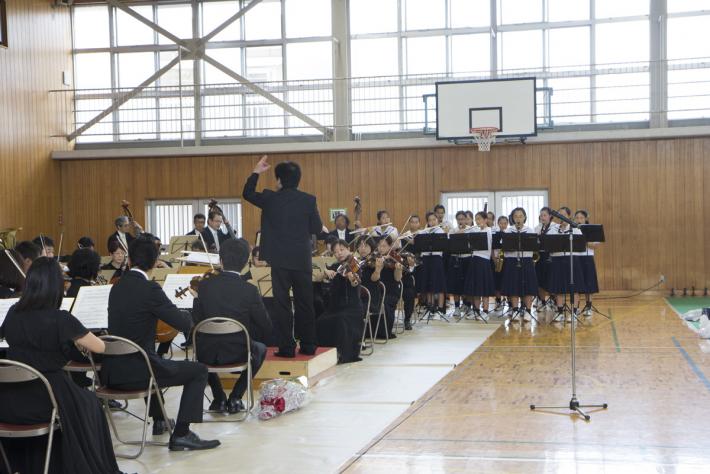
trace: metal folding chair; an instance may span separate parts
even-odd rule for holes
[[[29,425],[22,425],[0,422],[0,438],[27,438],[48,435],[48,440],[43,473],[47,474],[48,470],[53,442],[54,431],[60,427],[60,423],[57,403],[50,385],[46,378],[38,371],[30,366],[16,361],[0,359],[0,384],[12,384],[40,380],[46,389],[52,408],[49,422]],[[0,442],[0,452],[8,473],[12,473],[5,451]]]
[[[244,412],[242,417],[238,419],[226,419],[204,420],[209,422],[232,421],[242,421],[246,420],[254,405],[254,401],[252,379],[252,369],[251,340],[247,328],[241,323],[231,318],[221,317],[212,317],[204,320],[198,323],[193,329],[192,335],[193,347],[193,361],[198,361],[198,352],[197,333],[206,334],[219,335],[244,333],[246,338],[247,350],[247,362],[221,365],[206,365],[209,373],[242,373],[246,372],[247,378],[247,408]]]
[[[404,286],[402,282],[399,282],[400,291],[399,298],[395,311],[395,319],[393,325],[393,332],[397,335],[405,333],[404,324],[404,317],[405,319],[403,296],[403,288]],[[401,315],[401,320],[399,319]]]
[[[386,287],[383,282],[379,281],[378,285],[381,291],[381,297],[375,330],[375,344],[386,344],[389,340],[389,331],[385,331],[385,337],[384,341],[377,339],[378,330],[381,323],[386,326],[386,318],[384,306],[385,306],[386,291]]]
[[[84,362],[70,361],[64,366],[63,371],[70,373],[86,373],[95,371],[93,370],[100,371],[101,369],[101,364],[92,364],[91,360],[85,364]],[[96,377],[92,376],[92,381],[91,390],[95,392],[95,385]],[[89,358],[91,357],[89,354]]]
[[[367,302],[364,314],[364,325],[360,348],[360,356],[368,356],[373,354],[374,350],[374,333],[372,327],[370,316],[371,295],[368,289],[364,286],[360,286],[360,290],[362,295],[366,296]],[[369,342],[366,347],[365,343],[367,335],[369,329]]]

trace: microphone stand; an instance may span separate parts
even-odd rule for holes
[[[588,405],[581,405],[577,397],[576,384],[576,333],[575,329],[577,324],[576,315],[573,310],[573,317],[571,325],[571,364],[572,386],[572,394],[568,405],[564,406],[537,406],[533,404],[529,405],[531,410],[542,409],[568,409],[572,414],[580,416],[586,421],[590,421],[592,417],[583,410],[585,408],[595,408],[608,409],[608,403]],[[570,281],[569,288],[569,295],[572,308],[574,308],[574,285],[573,262],[573,229],[577,224],[565,216],[553,210],[551,214],[570,225],[569,236]]]

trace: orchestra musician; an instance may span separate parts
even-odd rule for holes
[[[114,270],[114,273],[110,281],[121,277],[126,270],[127,264],[127,253],[119,241],[114,239],[109,244],[109,253],[112,259],[104,265],[100,267],[100,270]]]
[[[94,251],[87,248],[82,249],[78,249],[74,251],[68,264],[69,269],[68,274],[71,279],[70,286],[66,292],[66,296],[70,298],[76,298],[80,288],[84,286],[90,286],[94,284],[100,268],[100,256]]]
[[[139,234],[143,232],[142,228],[134,221],[131,221],[128,216],[120,216],[115,219],[114,224],[115,222],[116,231],[107,238],[107,247],[110,253],[110,245],[111,241],[118,241],[126,253],[131,243]]]
[[[569,256],[568,252],[554,252],[550,253],[551,261],[549,268],[548,285],[549,292],[555,295],[555,301],[557,308],[554,320],[559,320],[563,318],[568,322],[572,322],[572,314],[564,311],[564,303],[570,291],[570,275]],[[578,293],[583,293],[585,286],[584,276],[579,256],[573,253],[573,258],[575,301],[573,310],[576,314],[577,312],[580,299]],[[566,234],[571,233],[575,235],[582,235],[581,230],[575,227],[571,229],[568,223],[560,220],[556,229],[558,234]],[[566,205],[559,208],[558,212],[569,218],[572,217],[571,211]]]
[[[212,210],[208,214],[207,226],[203,229],[201,233],[208,251],[212,253],[218,253],[223,242],[230,238],[229,232],[222,232],[222,225],[227,223],[223,215],[217,211]]]
[[[80,237],[77,243],[77,248],[80,249],[86,249],[95,250],[95,243],[92,238],[87,236]]]
[[[532,320],[531,307],[532,301],[538,291],[538,284],[531,252],[525,251],[517,251],[515,252],[506,252],[503,272],[501,292],[508,297],[512,304],[514,313],[522,313],[522,318],[525,323]],[[505,233],[536,233],[533,229],[525,225],[527,218],[525,210],[521,207],[517,207],[511,212],[510,219],[513,224],[505,229]]]
[[[294,334],[300,339],[300,353],[307,355],[316,354],[315,314],[313,297],[311,236],[327,230],[323,225],[318,210],[315,197],[297,189],[301,178],[301,169],[295,162],[280,162],[274,169],[278,191],[266,190],[257,193],[256,186],[260,175],[270,169],[267,156],[262,156],[244,185],[243,198],[261,209],[261,236],[260,249],[261,257],[270,264],[273,290],[276,311],[273,315],[275,328],[279,338],[279,349],[276,355],[282,357],[295,357],[296,342]],[[292,305],[289,293],[293,289],[295,313],[291,311]]]
[[[324,240],[329,236],[338,240],[343,240],[350,244],[354,238],[351,233],[350,225],[350,221],[347,215],[343,214],[338,214],[335,218],[335,229],[331,231],[326,234],[321,234]]]
[[[465,308],[461,304],[464,297],[464,282],[467,274],[471,256],[468,252],[461,254],[455,254],[449,255],[446,271],[446,286],[448,295],[454,302],[454,310],[453,317],[458,318],[463,316]],[[449,235],[463,233],[471,227],[466,225],[467,216],[465,211],[460,210],[455,213],[456,227],[449,230]]]
[[[548,290],[548,279],[550,263],[550,257],[548,252],[540,249],[539,254],[539,258],[535,265],[539,288],[538,293],[538,301],[537,310],[540,311],[545,307],[545,303],[549,295]],[[538,235],[545,235],[557,232],[557,224],[552,221],[551,209],[545,205],[540,211],[539,217],[540,223],[536,226],[535,230]]]
[[[22,257],[22,268],[25,273],[27,272],[33,261],[40,257],[41,252],[41,248],[30,241],[22,241],[16,244],[15,249]]]
[[[196,213],[193,218],[193,222],[194,228],[189,232],[185,235],[197,235],[201,233],[205,230],[206,223],[206,219],[205,215],[201,213]]]
[[[595,249],[599,243],[597,242],[588,242],[586,250],[580,257],[581,266],[585,284],[584,291],[579,292],[585,294],[585,305],[583,309],[583,314],[590,317],[592,313],[592,295],[599,292],[598,280],[594,256]],[[587,210],[580,209],[575,212],[575,222],[579,225],[589,224],[589,214]]]
[[[441,225],[445,233],[449,231],[452,227],[451,223],[446,220],[446,210],[444,206],[440,204],[434,206],[433,212],[436,216],[439,225]]]
[[[503,252],[501,249],[494,249],[491,265],[494,272],[495,294],[495,305],[494,312],[499,315],[502,314],[504,304],[503,297],[501,293],[502,285],[503,270],[505,265],[505,259],[501,256]],[[509,221],[507,217],[502,215],[497,219],[497,225],[491,228],[496,243],[500,244],[502,232],[505,232],[509,225]],[[487,225],[491,221],[490,216],[494,213],[488,212]]]
[[[375,267],[370,278],[372,282],[382,282],[385,286],[385,298],[384,303],[385,319],[384,324],[377,328],[376,338],[381,339],[394,339],[396,336],[393,331],[396,307],[400,298],[400,283],[402,279],[403,267],[401,263],[394,260],[390,255],[395,239],[389,236],[380,239],[377,245],[377,256],[374,262]]]
[[[390,237],[394,239],[398,237],[399,233],[397,229],[391,224],[391,219],[389,214],[387,210],[379,210],[376,215],[377,219],[377,224],[371,232],[370,234],[373,238],[378,239],[385,237]]]
[[[446,310],[445,306],[446,278],[444,267],[442,252],[421,252],[422,264],[422,269],[420,274],[421,284],[421,293],[425,295],[425,299],[431,310],[434,319],[445,317]],[[441,234],[445,233],[435,213],[430,211],[426,215],[427,228],[423,231],[426,233],[432,233]]]
[[[465,231],[468,233],[485,233],[487,238],[488,250],[475,250],[472,254],[470,262],[468,266],[464,286],[464,294],[473,300],[473,309],[474,317],[479,317],[485,321],[489,319],[489,309],[490,297],[495,295],[495,282],[493,274],[493,269],[491,265],[492,249],[492,232],[487,223],[487,214],[481,211],[476,213],[475,218],[475,226]]]
[[[32,242],[40,248],[40,256],[45,256],[50,258],[54,258],[55,246],[54,240],[50,237],[45,235],[41,235],[34,238]]]
[[[201,423],[203,418],[202,400],[207,381],[207,368],[200,362],[164,360],[155,351],[156,328],[158,319],[183,332],[189,332],[193,322],[170,301],[158,283],[150,280],[149,274],[157,265],[158,252],[151,235],[142,235],[131,242],[129,249],[131,267],[111,289],[108,305],[108,330],[111,335],[127,338],[138,344],[147,354],[158,384],[161,388],[183,386],[177,420],[169,442],[169,450],[174,451],[211,449],[221,445],[218,440],[203,440],[190,429],[190,423]],[[100,376],[103,384],[111,388],[131,390],[145,388],[148,381],[143,359],[136,354],[129,356],[108,356],[103,358]],[[150,415],[153,419],[153,435],[159,435],[170,430],[170,420],[165,420],[155,397],[151,400]]]

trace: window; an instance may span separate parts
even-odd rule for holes
[[[188,4],[177,5],[159,5],[157,12],[157,22],[159,26],[181,39],[189,39],[193,37],[192,26],[192,6]],[[159,33],[159,44],[174,44],[172,40]]]
[[[547,0],[548,20],[552,22],[562,21],[589,20],[590,12],[589,0],[576,0],[572,1],[568,0]]]
[[[551,68],[567,68],[572,67],[581,68],[586,68],[590,63],[590,34],[589,27],[580,27],[576,28],[558,28],[548,30],[548,66]]]
[[[287,76],[289,80],[328,79],[332,77],[332,49],[331,42],[326,42],[292,43],[287,45],[287,56],[288,60],[287,69]]]
[[[633,22],[622,22],[599,24],[596,28],[596,64],[606,64],[648,61],[649,57],[649,28],[648,21],[635,21]]]
[[[542,30],[530,30],[528,31],[514,31],[499,33],[499,70],[506,72],[516,73],[526,69],[541,69],[543,64],[543,39]]]
[[[486,27],[490,26],[490,0],[449,0],[451,11],[451,28],[478,27]]]
[[[91,53],[87,54],[76,55],[74,60],[75,72],[75,83],[77,89],[111,89],[111,65],[109,53]]]
[[[474,72],[478,74],[487,76],[490,70],[490,34],[455,35],[451,37],[451,72],[455,73]]]
[[[542,21],[543,9],[543,0],[498,0],[498,18],[499,24],[513,24],[539,22]]]
[[[221,24],[238,12],[240,8],[238,0],[232,0],[228,1],[223,1],[202,3],[202,36],[211,32]],[[234,21],[227,27],[212,39],[212,41],[237,41],[241,39],[241,20]]]
[[[168,244],[171,237],[184,235],[194,229],[193,216],[198,213],[208,216],[208,197],[198,199],[172,200],[150,200],[146,202],[147,231],[159,237],[164,244]],[[219,204],[233,228],[237,237],[242,237],[242,212],[240,199],[220,199]],[[224,225],[221,231],[226,232]]]
[[[668,59],[678,59],[693,58],[697,59],[710,57],[710,14],[709,15],[674,18],[669,18],[667,27],[668,31],[667,52]]]
[[[710,0],[667,0],[667,9],[669,13],[673,13],[693,11],[710,11]]]
[[[123,11],[118,9],[114,9],[116,17],[116,37],[118,46],[154,44],[154,38],[155,34],[154,30]],[[149,20],[153,21],[153,10],[151,6],[135,6],[130,8],[137,13]],[[91,28],[89,23],[82,22],[80,30],[88,27]]]
[[[352,40],[351,45],[351,71],[353,77],[396,75],[398,74],[398,47],[396,38],[384,38],[380,39],[372,39]]]
[[[406,74],[412,75],[419,74],[434,74],[446,72],[446,38],[443,36],[433,36],[435,37],[406,38]]]
[[[106,6],[88,6],[90,7],[80,8],[75,12],[74,21],[82,25],[82,28],[74,28],[74,48],[98,48],[109,47],[110,43],[109,32],[107,26],[109,22],[108,9]]]
[[[487,203],[487,210],[496,214],[496,220],[500,215],[508,216],[515,207],[524,207],[528,217],[526,225],[533,228],[539,223],[539,210],[547,205],[548,199],[548,192],[544,190],[525,191],[521,190],[513,190],[509,191],[498,191],[442,193],[441,200],[446,209],[446,219],[452,223],[456,222],[455,217],[456,212],[460,210],[465,211],[469,210],[475,213],[483,210]]]
[[[650,1],[648,0],[625,0],[621,1],[615,0],[595,0],[595,18],[605,18],[620,17],[640,15],[649,15]],[[670,3],[674,0],[670,0],[669,3]]]
[[[281,30],[281,5],[280,1],[268,0],[263,0],[258,4],[245,15],[245,40],[277,39],[282,37]]]
[[[444,0],[404,0],[403,5],[405,10],[404,17],[406,30],[433,29],[445,28],[446,6]]]
[[[398,25],[398,19],[397,0],[352,0],[349,2],[350,12],[350,30],[351,34],[358,34],[388,32],[393,32],[397,31]]]
[[[317,36],[331,36],[331,0],[285,0],[286,22],[286,36],[290,38],[297,38]]]

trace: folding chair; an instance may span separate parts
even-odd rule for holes
[[[46,378],[38,371],[30,366],[16,361],[0,359],[0,384],[7,384],[22,383],[36,380],[40,380],[46,389],[52,406],[52,411],[49,422],[27,425],[12,424],[0,422],[0,438],[27,438],[48,435],[48,439],[43,473],[47,474],[51,455],[54,431],[60,427],[57,403],[50,385]],[[8,473],[12,473],[5,451],[0,442],[0,452]]]
[[[92,363],[90,359],[87,363],[74,361],[70,361],[64,366],[63,371],[70,373],[84,373],[93,372],[94,370],[99,371],[101,370],[101,364]],[[95,392],[95,385],[96,377],[92,377],[92,381],[91,390]],[[87,356],[90,358],[91,355]]]
[[[206,365],[209,373],[238,373],[243,374],[245,371],[247,376],[247,408],[244,412],[242,417],[238,419],[204,420],[209,422],[232,421],[242,421],[246,420],[254,405],[252,378],[252,369],[251,340],[247,328],[240,322],[230,318],[222,317],[212,317],[199,322],[193,329],[192,335],[193,347],[193,361],[198,361],[197,354],[198,354],[197,333],[214,335],[237,334],[243,332],[246,338],[247,354],[247,362],[221,365]]]
[[[404,317],[405,319],[403,296],[403,289],[404,285],[400,281],[399,283],[400,290],[399,299],[395,311],[395,317],[393,325],[393,332],[398,335],[405,333],[404,324]],[[400,320],[399,315],[401,315],[401,322]]]
[[[366,296],[367,302],[366,308],[364,314],[364,326],[360,348],[360,356],[368,356],[373,354],[375,340],[370,317],[371,295],[368,289],[364,286],[360,286],[361,295]],[[369,328],[369,342],[367,346],[365,344],[368,330]]]
[[[95,390],[96,395],[101,401],[112,430],[117,440],[123,445],[140,445],[138,452],[132,455],[116,453],[117,458],[137,459],[143,452],[145,445],[160,446],[168,446],[166,442],[146,441],[150,404],[152,396],[156,396],[165,421],[169,420],[163,403],[162,396],[147,355],[144,350],[133,341],[116,336],[106,335],[99,337],[105,342],[105,349],[104,356],[123,356],[135,354],[140,354],[145,362],[149,375],[149,379],[145,389],[131,390],[125,390],[110,388],[99,384]],[[134,399],[147,399],[143,423],[142,437],[140,441],[123,441],[116,428],[111,411],[108,406],[108,399],[128,401]],[[171,431],[170,423],[168,423],[169,429]]]
[[[381,339],[378,343],[377,335],[379,327],[381,322],[386,325],[385,317],[386,317],[384,308],[386,295],[386,287],[382,281],[378,281],[378,285],[381,291],[381,297],[377,321],[375,328],[375,344],[386,344],[389,339],[389,331],[385,331],[385,338],[383,342]]]

